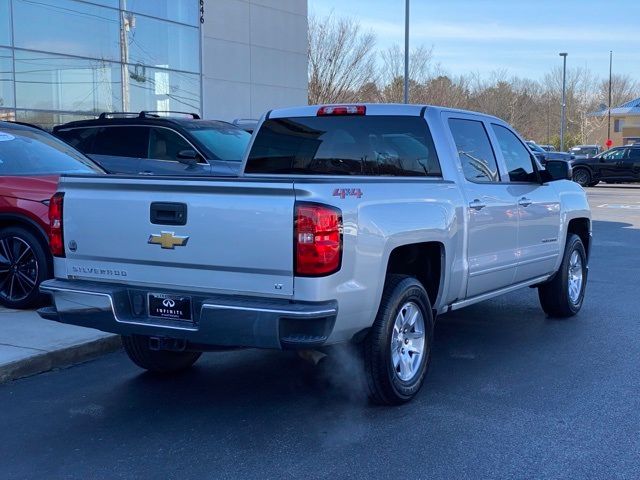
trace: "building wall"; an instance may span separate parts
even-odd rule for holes
[[[623,124],[621,130],[621,145],[629,144],[630,143],[634,143],[640,140],[640,116],[633,116],[629,115],[631,116],[624,117]]]
[[[270,109],[307,103],[307,0],[204,0],[204,22],[201,29],[202,39],[203,111],[205,118],[217,118],[229,120],[237,118],[258,118]]]

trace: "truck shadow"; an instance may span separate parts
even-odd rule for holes
[[[596,236],[591,259],[591,269],[586,301],[580,314],[574,318],[559,320],[546,318],[539,306],[536,289],[526,289],[442,316],[436,327],[431,369],[424,388],[410,408],[465,402],[472,398],[476,401],[521,403],[524,398],[531,402],[553,401],[560,393],[552,390],[554,384],[574,377],[576,361],[580,361],[583,368],[590,368],[585,356],[594,342],[606,335],[610,327],[602,322],[603,317],[611,324],[628,307],[624,300],[635,294],[633,286],[638,264],[629,264],[629,253],[637,260],[640,246],[640,231],[631,224],[595,221]],[[275,428],[282,415],[288,416],[287,422],[308,422],[307,428],[314,428],[317,419],[325,421],[332,415],[341,415],[359,424],[391,418],[394,409],[378,409],[368,403],[359,380],[360,360],[355,354],[336,355],[322,368],[313,367],[290,352],[243,351],[206,354],[194,368],[182,374],[163,378],[133,371],[126,381],[115,389],[109,403],[113,414],[136,418],[136,425],[151,422],[183,422],[195,428],[203,422],[216,424],[224,430],[249,422]],[[614,249],[608,248],[608,241],[620,246]]]

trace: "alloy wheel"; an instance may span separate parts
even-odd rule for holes
[[[590,183],[590,176],[588,172],[583,169],[578,169],[574,174],[573,179],[575,182],[584,187],[588,186],[588,183]]]
[[[418,373],[423,362],[425,343],[425,324],[423,315],[421,309],[414,302],[406,302],[399,310],[394,322],[393,332],[391,338],[391,359],[393,368],[398,378],[403,381],[408,382],[412,380]]]
[[[19,301],[25,299],[33,292],[37,285],[39,269],[37,260],[34,252],[30,245],[23,239],[15,236],[0,238],[0,297],[12,301]]]
[[[579,252],[574,250],[571,255],[569,263],[568,282],[568,291],[571,302],[576,305],[579,301],[582,290],[583,280],[583,263]]]

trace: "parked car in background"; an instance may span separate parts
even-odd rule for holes
[[[539,145],[542,149],[548,152],[555,152],[556,150],[554,146],[553,145],[543,144],[541,145]]]
[[[602,151],[599,145],[580,145],[572,147],[572,148],[567,152],[575,156],[576,159],[580,158],[589,158],[597,155],[602,152]]]
[[[271,111],[257,129],[240,179],[191,181],[178,178],[64,176],[54,199],[61,207],[51,214],[60,226],[53,234],[66,240],[56,252],[56,279],[45,282],[42,289],[53,294],[55,305],[39,310],[42,317],[120,334],[130,359],[139,366],[160,374],[189,368],[205,351],[238,346],[303,351],[341,343],[359,344],[370,397],[383,405],[407,402],[417,394],[427,374],[433,346],[435,316],[521,288],[537,287],[542,309],[550,316],[567,317],[577,314],[584,301],[591,236],[591,216],[585,192],[570,180],[569,162],[549,160],[541,169],[520,137],[503,120],[483,114],[430,106],[372,104],[368,105],[308,106]]]
[[[561,160],[568,161],[573,159],[574,157],[572,154],[564,152],[547,151],[533,141],[529,140],[525,142],[543,166],[547,160]]]
[[[597,185],[601,181],[607,183],[636,182],[640,181],[640,145],[631,145],[633,146],[615,147],[607,151],[590,158],[577,158],[572,161],[573,173],[573,180],[584,187]]]
[[[253,132],[257,127],[259,120],[255,119],[235,119],[232,123],[240,128],[241,128],[249,133],[253,133]]]
[[[101,171],[96,165],[78,151],[51,135],[35,127],[21,124],[0,121],[0,305],[10,308],[27,308],[36,305],[41,298],[39,287],[40,282],[52,276],[52,262],[48,245],[49,222],[48,215],[49,201],[57,188],[59,173],[93,174]]]
[[[53,133],[100,164],[108,173],[158,175],[194,175],[237,176],[243,155],[251,137],[245,130],[224,121],[203,120],[196,114],[178,114],[181,116],[163,116],[166,112],[159,113],[144,111],[137,113],[102,113],[98,119],[77,121],[54,127]]]

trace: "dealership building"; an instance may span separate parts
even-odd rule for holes
[[[0,0],[0,118],[34,123],[49,128],[54,125],[77,119],[91,118],[104,111],[182,111],[199,113],[205,117],[229,120],[237,118],[257,118],[269,109],[307,103],[307,0]]]

